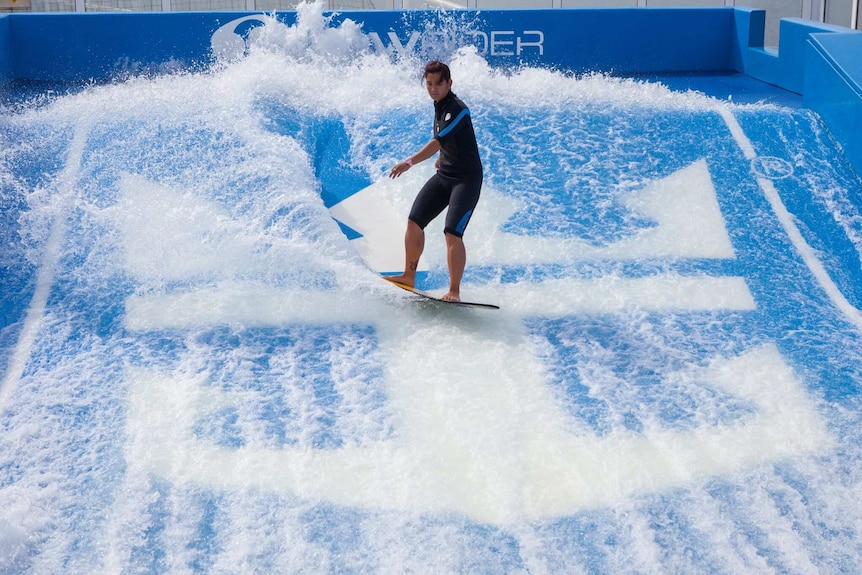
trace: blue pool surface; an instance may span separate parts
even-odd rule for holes
[[[469,258],[463,293],[502,306],[499,312],[459,310],[419,302],[380,281],[359,256],[358,242],[388,231],[383,207],[395,213],[397,246],[406,209],[431,167],[419,166],[395,182],[385,177],[389,167],[428,140],[431,106],[421,86],[386,66],[366,92],[357,87],[356,67],[315,61],[319,76],[284,80],[271,52],[261,52],[216,72],[139,79],[93,87],[12,85],[2,99],[0,186],[0,374],[0,569],[2,573],[857,573],[862,567],[860,537],[862,338],[862,182],[819,118],[788,93],[739,75],[655,75],[636,78],[494,75],[474,53],[454,57],[457,91],[470,105],[486,172],[482,200],[466,236]],[[430,227],[420,288],[442,290],[448,281],[440,229]],[[332,219],[351,202],[380,202],[380,216],[370,228]],[[339,89],[354,97],[354,106],[332,104]]]
[[[797,108],[802,107],[802,96],[755,79],[744,74],[738,73],[676,73],[678,74],[648,75],[643,77],[648,80],[659,82],[676,91],[696,91],[723,100],[731,100],[735,103],[742,104],[748,104],[769,103],[789,108]]]

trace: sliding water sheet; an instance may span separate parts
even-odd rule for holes
[[[492,70],[475,50],[452,52],[453,89],[470,107],[487,173],[481,201],[465,237],[469,259],[463,294],[502,304],[495,314],[421,306],[375,276],[397,264],[403,224],[413,196],[434,168],[427,161],[393,182],[387,170],[430,139],[432,106],[418,78],[422,62],[355,51],[359,30],[331,27],[312,11],[291,28],[272,21],[257,30],[244,57],[205,72],[132,79],[114,85],[17,94],[1,115],[3,328],[0,334],[0,571],[43,573],[852,573],[860,570],[860,386],[862,374],[859,182],[815,116],[805,110],[765,105],[735,105],[649,83],[598,76],[573,77],[538,69]],[[429,229],[421,288],[445,288],[447,277],[442,229],[435,222]],[[359,257],[373,252],[375,271]]]

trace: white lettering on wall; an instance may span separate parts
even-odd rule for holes
[[[538,55],[544,55],[544,32],[536,30],[528,30],[519,35],[514,31],[491,31],[490,34],[482,31],[475,31],[469,32],[480,55],[499,56],[521,56],[525,49],[538,49]]]
[[[522,56],[527,51],[540,56],[544,56],[544,33],[539,30],[526,30],[519,32],[512,30],[492,30],[488,32],[475,30],[467,32],[467,43],[475,45],[480,55],[495,57]],[[407,35],[404,42],[396,30],[384,33],[372,32],[367,33],[372,49],[379,53],[394,56],[414,53],[420,45],[423,50],[447,44],[448,35],[429,31],[423,32],[415,31],[403,31],[402,36]],[[248,48],[246,37],[236,31],[242,23],[253,21],[258,24],[264,24],[269,21],[269,17],[262,15],[252,15],[233,20],[217,29],[211,38],[211,47],[214,54],[220,59],[234,60],[243,56]]]
[[[524,48],[538,48],[538,55],[543,55],[543,50],[544,34],[542,31],[534,30],[525,30],[522,36],[518,36],[516,40],[516,50],[518,55],[521,55]],[[532,41],[526,41],[525,38],[531,36],[536,39]]]
[[[390,43],[385,45],[377,32],[370,32],[369,34],[374,48],[377,52],[392,55],[403,54],[413,52],[421,36],[419,32],[415,31],[411,33],[406,43],[402,44],[396,32],[392,31],[387,33]]]
[[[514,40],[508,39],[514,36],[514,31],[491,31],[491,51],[490,55],[495,56],[509,56],[514,55],[514,52],[507,47],[514,45]]]

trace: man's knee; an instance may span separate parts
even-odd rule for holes
[[[447,231],[444,233],[447,245],[459,245],[463,244],[463,240],[462,236],[452,232]]]

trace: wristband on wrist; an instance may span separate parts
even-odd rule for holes
[[[409,167],[412,167],[413,165],[412,156],[406,159],[405,162]]]

